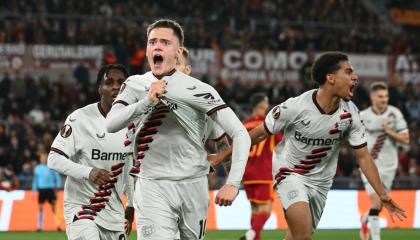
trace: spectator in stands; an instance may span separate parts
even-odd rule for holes
[[[17,176],[16,176],[12,166],[10,165],[5,166],[0,173],[0,190],[3,190],[10,191],[18,189],[19,185],[19,182]]]

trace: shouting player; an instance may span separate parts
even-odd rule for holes
[[[387,85],[383,82],[376,82],[371,85],[370,90],[371,107],[364,110],[360,114],[366,128],[368,149],[378,169],[382,184],[388,193],[391,189],[392,183],[396,173],[398,164],[398,143],[409,144],[409,134],[406,122],[400,110],[395,107],[388,104],[389,97]],[[370,209],[368,215],[362,217],[362,221],[361,236],[362,240],[368,240],[369,236],[368,221],[370,224],[370,234],[373,240],[380,240],[380,228],[378,215],[382,208],[381,200],[367,180],[366,176],[362,174],[361,176],[370,199]]]
[[[327,194],[332,184],[336,170],[340,146],[345,140],[349,143],[358,159],[360,167],[378,196],[381,202],[388,210],[393,220],[395,216],[402,220],[406,217],[404,211],[389,197],[381,184],[377,168],[368,152],[364,127],[357,108],[350,100],[357,82],[357,77],[347,55],[337,52],[328,52],[320,56],[312,66],[312,77],[320,85],[318,89],[308,91],[295,98],[290,98],[281,104],[274,107],[267,115],[264,123],[253,129],[250,133],[252,143],[256,144],[271,135],[282,131],[285,139],[277,145],[273,153],[273,173],[276,182],[275,188],[285,211],[285,217],[289,228],[286,236],[286,240],[312,239],[312,235],[321,217],[326,202]],[[223,159],[230,151],[226,150],[219,153],[219,158]]]
[[[181,239],[203,239],[209,203],[207,177],[209,165],[205,148],[207,118],[211,117],[233,140],[232,169],[225,184],[216,195],[216,204],[223,206],[231,205],[237,194],[248,156],[250,140],[246,130],[233,112],[223,101],[215,90],[209,85],[176,70],[176,64],[182,53],[183,31],[179,24],[171,20],[159,20],[149,26],[147,32],[147,58],[152,71],[142,75],[136,75],[128,78],[120,93],[115,101],[107,119],[107,128],[111,133],[120,130],[136,119],[143,119],[136,135],[136,160],[140,165],[139,179],[136,183],[135,198],[135,206],[137,211],[138,235],[140,239],[172,240],[179,229]]]
[[[101,97],[99,102],[88,105],[71,113],[53,143],[48,158],[48,166],[53,169],[67,176],[64,191],[64,213],[67,226],[67,235],[69,240],[88,239],[100,240],[107,239],[111,240],[120,239],[126,239],[126,234],[130,233],[135,210],[132,206],[133,188],[133,180],[127,175],[131,167],[131,152],[122,143],[125,131],[110,134],[106,132],[105,119],[120,88],[128,74],[124,66],[117,64],[104,66],[99,72],[97,79],[98,90]],[[125,191],[128,201],[126,211],[123,206],[122,197],[123,191]],[[124,219],[128,220],[128,224],[124,226]]]

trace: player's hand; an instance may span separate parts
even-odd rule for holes
[[[232,204],[239,192],[239,188],[235,186],[227,184],[220,189],[216,196],[215,200],[215,204],[219,205],[220,206],[228,206],[232,205]]]
[[[229,147],[219,151],[218,153],[214,154],[209,154],[207,157],[207,158],[209,162],[212,166],[216,166],[223,162],[232,152],[232,148]]]
[[[89,180],[93,182],[98,185],[102,185],[110,182],[113,180],[113,176],[111,172],[103,169],[93,168],[90,173],[89,176]]]
[[[131,233],[133,220],[134,220],[134,208],[132,207],[126,207],[125,211],[125,215],[124,226],[125,232],[128,237],[130,233]]]
[[[383,119],[381,122],[381,124],[385,132],[387,132],[390,128],[388,124],[388,119]]]
[[[148,100],[156,104],[158,103],[160,98],[163,97],[166,92],[165,88],[166,90],[167,81],[163,80],[160,80],[153,82],[150,86],[148,90],[148,94],[147,96]]]
[[[394,216],[395,216],[401,221],[403,221],[407,217],[405,213],[405,210],[403,209],[387,195],[385,195],[380,197],[381,201],[383,205],[388,211],[390,215],[392,222],[396,222],[394,220]]]

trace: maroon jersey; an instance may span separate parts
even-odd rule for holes
[[[273,178],[272,175],[272,152],[274,148],[282,139],[282,133],[277,133],[279,134],[271,135],[259,143],[251,147],[248,160],[246,167],[245,173],[243,177],[243,184],[263,184],[265,183],[270,184]],[[243,123],[247,130],[249,131],[256,127],[264,122],[265,116],[252,116],[249,118],[244,120]]]

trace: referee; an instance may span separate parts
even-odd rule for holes
[[[35,168],[34,172],[34,176],[32,184],[32,191],[34,192],[39,191],[38,200],[39,205],[38,220],[38,227],[37,231],[42,231],[43,213],[43,204],[47,201],[50,203],[54,217],[55,223],[58,231],[61,231],[60,224],[60,218],[57,213],[56,208],[56,190],[62,188],[62,182],[61,178],[59,174],[53,170],[49,169],[47,165],[47,156],[44,152],[40,156],[40,163]]]

